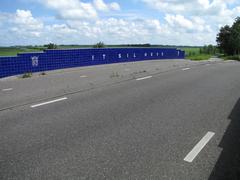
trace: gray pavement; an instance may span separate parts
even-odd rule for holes
[[[159,61],[118,64],[51,72],[44,76],[35,75],[30,79],[5,79],[0,81],[1,89],[13,89],[0,92],[1,101],[0,122],[0,179],[106,179],[177,179],[190,180],[239,179],[240,135],[239,111],[240,81],[239,77],[240,63],[233,61],[225,62],[216,60],[197,62],[175,60],[177,61]],[[215,134],[191,162],[184,161],[185,157],[208,131]],[[46,104],[43,102],[49,102],[63,97],[67,99]],[[148,77],[147,79],[135,80],[143,77]],[[30,106],[39,104],[35,109]]]
[[[219,61],[215,60],[212,60],[204,62],[197,62],[186,60],[161,60],[157,61],[146,61],[127,63],[112,64],[106,65],[94,66],[60,70],[46,72],[47,76],[41,76],[40,73],[35,73],[32,78],[28,79],[24,79],[20,78],[21,76],[10,77],[2,79],[0,79],[0,96],[1,100],[0,105],[0,110],[9,108],[21,105],[28,103],[39,101],[50,98],[61,96],[68,93],[74,93],[79,91],[83,91],[102,86],[129,80],[134,79],[138,77],[146,76],[150,74],[156,74],[173,70],[190,66],[196,66],[208,63],[215,63]],[[2,91],[4,90],[11,90],[9,91]]]

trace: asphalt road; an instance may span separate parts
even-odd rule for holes
[[[23,80],[17,79],[0,81],[0,179],[23,180],[54,179],[58,180],[99,179],[134,179],[219,180],[235,180],[240,179],[240,80],[239,76],[240,63],[232,61],[228,62],[214,61],[196,63],[184,61],[172,63],[155,61],[151,62],[142,62],[123,65],[119,64],[87,68],[79,70],[50,73],[46,76]]]

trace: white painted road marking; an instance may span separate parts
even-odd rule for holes
[[[185,68],[181,70],[184,70],[182,71],[190,70],[190,68]]]
[[[35,108],[41,106],[53,103],[65,100],[67,100],[67,97],[62,97],[64,98],[56,99],[51,101],[40,103],[41,104],[32,105],[31,108]]]
[[[184,159],[184,161],[191,163],[200,152],[206,145],[215,134],[214,132],[208,132],[195,146],[187,155]]]
[[[138,81],[147,79],[152,78],[152,76],[148,76],[146,77],[135,79]]]
[[[86,78],[88,76],[85,75],[83,75],[79,77],[83,78]]]
[[[2,91],[12,91],[14,89],[12,88],[8,88],[6,89],[2,89]]]

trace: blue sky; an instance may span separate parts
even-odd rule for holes
[[[216,35],[220,27],[226,24],[231,25],[236,17],[240,15],[240,1],[236,0],[125,0],[36,0],[1,0],[0,5],[0,46],[21,45],[34,45],[45,44],[51,42],[59,44],[92,44],[102,40],[107,44],[119,44],[142,43],[178,45],[194,45],[215,44]]]

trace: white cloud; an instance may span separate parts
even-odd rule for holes
[[[100,11],[108,11],[112,10],[119,11],[120,9],[120,5],[116,2],[114,2],[107,4],[102,0],[94,0],[93,3],[96,9]]]
[[[82,2],[78,0],[67,0],[69,1],[63,0],[43,0],[42,3],[48,7],[53,9],[57,11],[60,17],[64,19],[94,19],[98,17],[97,12],[91,3],[88,3]]]
[[[50,42],[61,44],[92,44],[103,40],[106,44],[137,43],[170,44],[185,45],[201,45],[210,43],[215,44],[216,33],[221,25],[231,24],[235,16],[240,13],[240,7],[235,6],[232,10],[227,2],[223,0],[163,0],[139,0],[144,2],[164,15],[161,21],[157,18],[158,14],[154,17],[141,18],[139,12],[128,15],[120,11],[115,13],[111,12],[122,9],[119,4],[115,2],[109,2],[107,3],[103,0],[79,1],[81,0],[40,0],[44,5],[50,9],[54,10],[60,19],[60,21],[55,19],[49,23],[43,24],[46,20],[41,17],[37,18],[32,15],[31,11],[27,10],[18,10],[13,14],[6,14],[0,13],[0,26],[8,28],[0,28],[0,35],[2,44],[5,42],[11,44],[42,44]],[[1,34],[11,34],[3,37]],[[237,1],[232,0],[231,4]]]
[[[33,17],[31,11],[25,10],[17,10],[16,13],[13,18],[13,22],[20,28],[22,28],[30,30],[38,30],[43,28],[43,23],[40,21],[34,18]]]
[[[210,41],[205,38],[199,38],[200,35],[197,33],[205,32],[210,33],[212,37],[210,38],[211,42],[215,44],[215,38],[218,31],[220,27],[227,24],[231,25],[236,17],[240,15],[240,10],[239,1],[235,0],[138,0],[145,3],[149,7],[158,11],[165,14],[165,19],[167,23],[171,28],[175,28],[175,31],[179,32],[183,32],[194,33],[196,38],[197,36],[200,41],[202,45]]]
[[[140,0],[152,8],[158,10],[163,13],[178,14],[182,15],[186,17],[190,17],[197,16],[202,18],[209,22],[215,28],[219,26],[219,24],[231,24],[233,21],[235,17],[239,16],[239,10],[237,10],[240,6],[234,5],[236,6],[229,6],[238,1],[234,0],[182,0]],[[236,7],[234,8],[231,7]]]
[[[121,9],[120,5],[116,2],[113,2],[109,4],[110,9],[117,11],[121,10]]]
[[[93,3],[97,10],[104,11],[108,11],[109,9],[108,5],[102,0],[94,0]]]
[[[184,28],[189,29],[193,29],[194,27],[192,22],[184,17],[185,16],[180,15],[176,15],[176,16],[168,14],[167,14],[165,18],[165,19],[171,26]]]
[[[188,18],[187,18],[182,15],[175,15],[167,14],[165,17],[166,22],[173,28],[178,30],[180,32],[189,32],[193,33],[204,32],[208,33],[213,32],[213,31],[209,25],[207,24],[206,24],[205,20],[199,17],[195,16]]]
[[[172,25],[168,23],[162,23],[157,19],[118,19],[116,18],[100,19],[94,22],[70,21],[68,23],[71,28],[76,29],[79,34],[83,39],[87,38],[91,42],[103,41],[107,43],[139,43],[148,42],[158,44],[179,44],[196,45],[215,42],[215,36],[211,29],[204,20],[196,17],[189,19],[179,15],[180,16],[169,15]]]
[[[198,0],[198,3],[205,9],[209,8],[210,4],[209,0]]]
[[[35,44],[42,38],[44,29],[44,23],[40,20],[38,18],[34,18],[30,10],[16,10],[16,12],[14,13],[1,13],[0,11],[0,17],[1,23],[4,28],[0,28],[0,33],[1,45],[12,45],[31,44]]]
[[[85,19],[92,20],[96,20],[98,17],[98,11],[107,12],[107,11],[116,10],[120,10],[120,6],[118,3],[114,2],[108,4],[103,1],[105,0],[94,0],[91,2],[84,2],[80,0],[39,0],[39,2],[51,9],[55,10],[60,18],[66,20],[81,20]]]
[[[75,29],[70,28],[70,27],[65,24],[52,24],[54,25],[46,26],[46,30],[50,32],[54,32],[61,35],[65,35],[75,33],[77,33],[77,30]]]
[[[208,14],[215,13],[219,12],[223,6],[221,6],[227,4],[223,1],[225,0],[214,0],[211,2],[208,0],[140,0],[142,1],[151,7],[155,9],[157,9],[163,12],[172,13],[181,13],[186,14],[190,13],[192,15],[194,14],[199,16]]]

